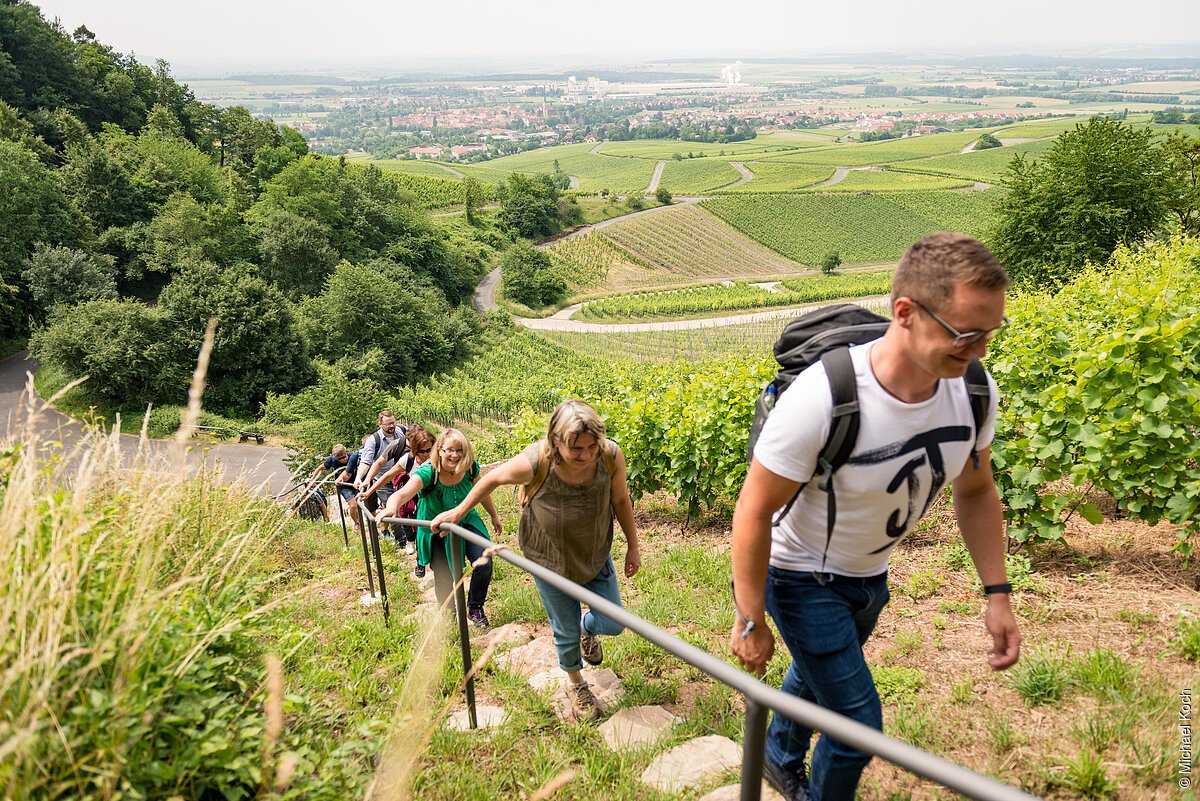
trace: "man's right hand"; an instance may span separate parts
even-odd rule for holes
[[[743,639],[744,626],[739,619],[735,623],[731,634],[730,643],[733,654],[747,671],[756,674],[763,673],[774,652],[775,645],[774,636],[766,623],[756,624],[754,629]]]

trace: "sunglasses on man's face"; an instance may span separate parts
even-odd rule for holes
[[[919,301],[913,299],[913,303],[928,315],[953,337],[952,346],[957,349],[968,347],[982,341],[987,343],[1011,324],[1007,317],[1003,317],[1001,325],[990,329],[965,332],[960,332],[941,318]]]

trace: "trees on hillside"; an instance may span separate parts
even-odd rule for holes
[[[1003,183],[1007,191],[1001,201],[998,224],[989,243],[1016,281],[1040,284],[1059,284],[1088,263],[1102,263],[1121,242],[1132,242],[1163,226],[1170,209],[1170,169],[1166,153],[1154,142],[1154,134],[1146,129],[1135,129],[1119,121],[1095,118],[1062,135],[1043,158],[1030,162],[1018,155],[1008,168]]]
[[[500,189],[501,221],[520,236],[532,238],[553,234],[561,230],[557,202],[560,193],[548,175],[534,177],[514,172]]]
[[[563,278],[554,269],[548,256],[528,242],[521,239],[506,251],[501,263],[501,288],[505,296],[534,309],[539,309],[560,301],[567,296],[568,288]]]

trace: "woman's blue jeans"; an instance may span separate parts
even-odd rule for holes
[[[588,632],[597,635],[614,636],[624,631],[624,626],[602,615],[589,610],[581,617],[581,607],[580,602],[535,577],[535,584],[549,618],[560,666],[565,672],[576,672],[583,668],[580,650],[581,623]],[[619,587],[611,556],[598,575],[582,587],[620,606]]]
[[[766,606],[794,660],[782,683],[782,690],[882,731],[881,702],[862,650],[889,598],[886,573],[864,579],[786,570],[771,566],[768,571]],[[823,735],[813,750],[809,778],[812,801],[852,801],[862,772],[872,756]],[[802,773],[813,730],[775,713],[767,732],[766,757],[777,766],[794,773]]]

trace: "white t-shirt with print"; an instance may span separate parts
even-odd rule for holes
[[[772,473],[807,484],[788,513],[772,530],[771,564],[781,569],[822,572],[854,577],[874,576],[885,571],[891,551],[928,509],[940,491],[969,465],[974,422],[964,379],[941,379],[933,397],[918,403],[906,403],[885,392],[868,364],[872,342],[849,348],[857,383],[860,411],[860,429],[850,460],[834,473],[833,482],[837,506],[836,525],[826,553],[827,496],[811,478],[831,426],[832,400],[824,367],[820,363],[804,371],[779,398],[755,446],[754,457]],[[989,374],[991,405],[974,443],[978,450],[989,446],[993,440],[998,392]]]

